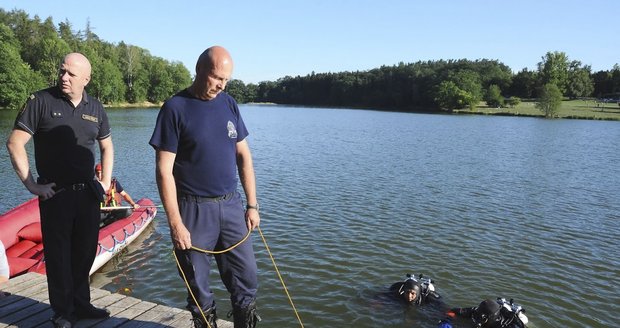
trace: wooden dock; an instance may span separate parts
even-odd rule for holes
[[[161,305],[120,294],[109,292],[101,289],[91,288],[91,301],[96,306],[108,309],[111,313],[111,317],[104,320],[79,320],[74,327],[81,328],[91,327],[106,328],[120,327],[125,328],[160,328],[167,327],[192,328],[191,315],[189,311]],[[49,320],[53,314],[49,303],[46,276],[35,273],[28,273],[12,279],[0,286],[0,290],[11,293],[11,295],[0,299],[0,328],[17,328],[54,327]],[[233,324],[227,321],[217,320],[218,328],[232,328]]]

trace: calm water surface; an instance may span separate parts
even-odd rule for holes
[[[473,306],[484,298],[507,297],[523,305],[533,327],[612,327],[620,310],[620,122],[499,117],[410,114],[354,110],[248,105],[240,107],[250,131],[249,141],[253,151],[262,210],[262,230],[305,327],[434,327],[441,314],[427,309],[407,311],[383,295],[391,283],[404,279],[405,273],[422,273],[433,278],[438,291],[449,306]],[[185,291],[172,259],[166,215],[161,211],[151,228],[128,251],[94,275],[92,285],[175,307],[185,307]],[[148,144],[157,113],[155,109],[109,110],[116,153],[115,174],[134,198],[148,197],[160,203],[154,178],[154,152]],[[258,233],[252,234],[260,268],[259,312],[263,319],[260,327],[300,327]],[[0,178],[5,190],[0,197],[0,213],[24,201],[30,197],[13,173],[4,145],[0,153]],[[227,295],[215,271],[212,276],[221,317],[230,309]],[[0,132],[5,143],[15,113],[0,112]]]

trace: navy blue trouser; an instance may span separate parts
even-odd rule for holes
[[[257,268],[251,238],[227,253],[212,255],[194,250],[175,251],[181,267],[195,296],[203,310],[215,306],[213,293],[210,287],[209,276],[212,257],[216,260],[221,278],[230,295],[231,305],[236,308],[241,308],[245,307],[256,298],[257,286]],[[184,224],[190,233],[193,246],[207,250],[223,250],[237,243],[244,238],[248,231],[245,218],[245,213],[239,192],[235,192],[218,200],[186,196],[180,196],[178,201],[180,213]],[[188,293],[188,308],[195,313],[199,313],[198,308]]]
[[[48,288],[51,308],[56,314],[67,317],[72,316],[75,309],[87,309],[90,305],[89,273],[96,255],[97,248],[100,216],[99,203],[90,189],[74,190],[67,188],[50,199],[39,202]]]

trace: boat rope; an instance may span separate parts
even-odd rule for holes
[[[126,243],[127,238],[130,237],[135,234],[137,230],[143,227],[148,218],[140,217],[140,221],[139,225],[134,222],[131,223],[134,229],[133,233],[128,233],[126,229],[127,228],[123,228],[123,232],[124,236],[122,242],[121,240],[117,240],[115,235],[111,235],[112,241],[113,239],[113,244],[111,248],[107,248],[101,244],[101,242],[98,243],[99,249],[97,255],[99,255],[103,253],[103,251],[110,252],[114,252],[116,248],[117,245],[121,245]]]
[[[299,323],[302,328],[304,327],[303,323],[295,306],[277,266],[274,258],[269,248],[266,240],[259,225],[258,230],[264,245],[271,260],[278,277],[283,287],[285,292]],[[183,270],[176,254],[173,249],[172,252],[176,262],[176,264],[180,272],[188,290],[202,317],[209,327],[212,328],[192,290],[189,285],[189,283]],[[192,246],[190,249],[204,253],[211,254],[221,254],[230,251],[245,241],[250,235],[252,230],[248,230],[248,232],[242,240],[231,246],[221,251],[207,250]]]

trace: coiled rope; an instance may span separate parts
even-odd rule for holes
[[[284,289],[286,295],[300,325],[303,328],[304,326],[297,310],[290,295],[278,268],[274,258],[269,248],[266,240],[259,225],[258,230],[264,245],[271,260],[278,277]],[[194,302],[200,311],[202,317],[209,327],[212,328],[203,311],[191,288],[184,272],[181,266],[174,249],[172,252],[176,262],[176,264],[182,276],[188,290]],[[189,249],[208,254],[220,254],[228,252],[245,242],[250,235],[252,230],[248,230],[248,233],[237,243],[223,250],[216,251],[214,250],[206,250],[193,246]]]

